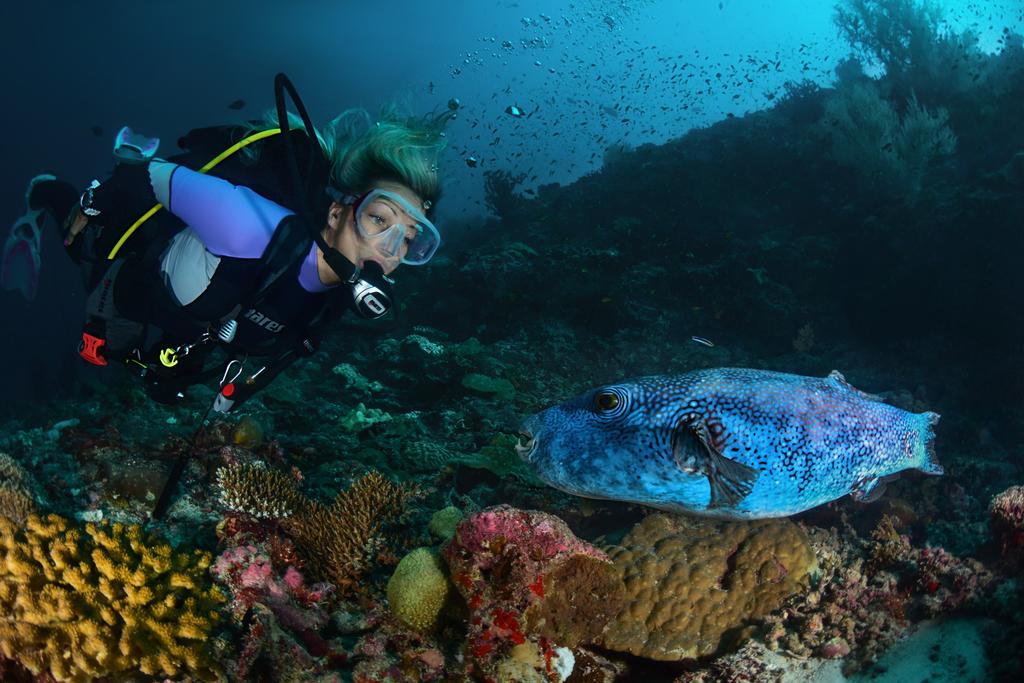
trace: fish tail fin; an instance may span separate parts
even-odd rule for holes
[[[944,474],[944,470],[937,457],[934,445],[935,436],[934,429],[940,418],[939,414],[931,411],[915,415],[919,420],[918,430],[921,440],[920,446],[921,452],[917,469],[927,474],[938,475]]]

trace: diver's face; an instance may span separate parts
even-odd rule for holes
[[[373,192],[356,207],[348,207],[345,218],[344,237],[351,241],[356,257],[354,261],[361,268],[365,262],[372,261],[378,263],[386,275],[394,271],[408,251],[409,243],[417,234],[417,219],[399,202],[385,194]],[[423,199],[409,188],[397,182],[381,181],[373,185],[369,190],[378,190],[396,195],[413,207],[423,207]]]

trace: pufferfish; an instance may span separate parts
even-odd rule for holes
[[[857,501],[872,501],[880,495],[886,481],[907,468],[938,476],[944,472],[934,451],[934,428],[940,417],[935,412],[910,413],[852,387],[837,370],[822,379],[743,367],[696,370],[679,376],[655,376],[603,386],[528,418],[523,425],[517,452],[547,484],[574,495],[632,502],[663,509],[729,519],[751,519],[790,516],[850,494]]]

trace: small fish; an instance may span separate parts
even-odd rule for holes
[[[852,387],[837,370],[822,379],[746,368],[713,368],[671,377],[651,377],[603,386],[530,417],[523,425],[517,452],[548,485],[578,496],[627,501],[668,510],[729,519],[756,519],[793,515],[850,494],[855,500],[869,502],[880,495],[888,478],[908,468],[936,475],[944,473],[934,452],[934,427],[940,416],[930,411],[913,415]]]
[[[714,348],[715,344],[706,338],[694,335],[695,336],[691,336],[691,341],[709,347]]]
[[[246,106],[246,102],[242,99],[236,99],[229,104],[227,108],[234,110],[241,110]]]
[[[515,105],[509,105],[504,112],[516,118],[521,117],[525,114],[522,109]]]
[[[465,159],[466,165],[471,168],[474,168],[478,166],[478,159],[474,156],[470,156]]]

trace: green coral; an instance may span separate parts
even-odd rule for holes
[[[443,564],[435,551],[429,548],[421,547],[410,552],[399,562],[387,586],[387,594],[391,611],[398,620],[416,631],[429,632],[436,628],[441,612],[451,591],[451,585],[444,568]]]
[[[370,380],[360,373],[352,364],[346,363],[340,363],[332,368],[331,372],[342,379],[345,383],[345,388],[347,389],[369,393],[379,392],[383,390],[383,385],[379,382]]]
[[[505,401],[512,400],[515,396],[516,391],[514,385],[506,379],[490,377],[479,373],[471,373],[464,376],[461,383],[464,388]]]
[[[463,518],[463,514],[461,510],[454,506],[448,506],[435,512],[432,516],[428,526],[428,530],[433,537],[439,540],[444,541],[450,540],[454,535],[456,527]]]
[[[543,482],[535,476],[532,470],[518,455],[515,450],[518,437],[503,433],[494,437],[490,443],[475,454],[459,456],[458,462],[468,466],[487,470],[503,479],[510,477],[514,478],[524,484],[532,486],[546,486]]]
[[[217,680],[219,675],[207,646],[224,596],[211,585],[207,573],[211,560],[209,552],[181,553],[136,526],[86,524],[84,531],[56,514],[43,518],[32,515],[24,528],[0,517],[0,641],[0,654],[21,664],[37,676],[47,674],[57,681],[123,680],[136,673],[160,677],[188,676],[195,680]]]
[[[393,419],[391,415],[379,409],[373,408],[368,408],[361,402],[340,420],[340,425],[349,432],[360,432],[376,424],[390,421]]]

